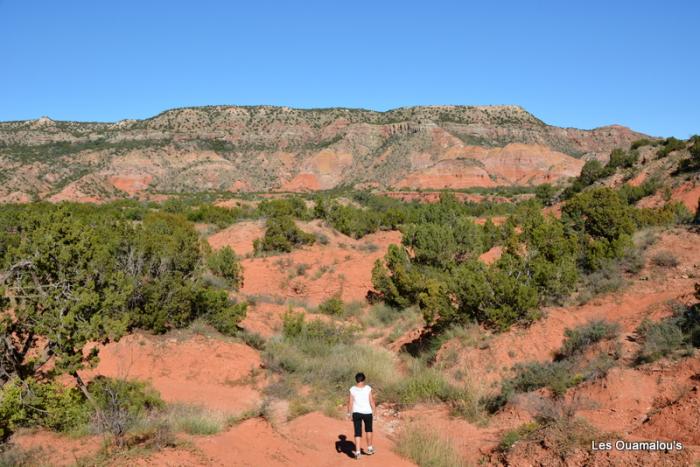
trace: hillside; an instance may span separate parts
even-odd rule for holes
[[[306,110],[264,106],[248,107],[220,106],[174,109],[145,120],[125,120],[115,123],[58,122],[45,117],[36,120],[0,123],[0,200],[23,201],[37,199],[93,201],[152,193],[216,191],[298,191],[330,189],[339,186],[434,189],[529,185],[552,182],[578,175],[585,159],[606,158],[614,147],[624,147],[644,136],[618,125],[585,130],[549,126],[518,106],[467,107],[461,106],[409,107],[382,112],[339,108]]]

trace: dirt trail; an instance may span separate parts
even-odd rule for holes
[[[315,412],[297,418],[292,421],[273,428],[268,422],[259,418],[248,420],[222,433],[211,436],[195,436],[187,438],[191,448],[167,449],[153,454],[143,459],[143,465],[194,466],[198,465],[215,466],[279,466],[302,465],[322,467],[333,467],[339,465],[357,465],[356,461],[347,453],[352,447],[351,422],[327,417],[319,413]],[[361,459],[362,465],[373,466],[402,467],[415,465],[392,452],[392,443],[382,428],[380,422],[376,431],[374,445],[377,452],[374,456],[365,456]],[[342,440],[341,435],[347,438]]]

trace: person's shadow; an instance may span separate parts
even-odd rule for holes
[[[338,441],[335,442],[335,447],[337,452],[346,454],[349,457],[354,458],[355,444],[354,442],[348,441],[346,435],[340,434],[338,437]]]

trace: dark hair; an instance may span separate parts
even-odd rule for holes
[[[365,374],[361,372],[360,372],[355,375],[355,381],[358,383],[365,381]]]

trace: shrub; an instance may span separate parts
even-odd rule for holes
[[[669,137],[661,143],[661,146],[657,152],[657,157],[664,157],[668,156],[671,152],[683,149],[687,146],[685,142],[674,137]]]
[[[163,409],[165,405],[158,393],[145,383],[134,381],[121,380],[102,377],[98,377],[89,383],[88,388],[94,399],[95,408],[94,423],[98,430],[112,434],[119,444],[128,430],[133,427],[138,420],[150,412]]]
[[[546,206],[550,206],[553,202],[555,195],[556,197],[557,190],[550,184],[546,183],[537,186],[535,192],[536,197],[542,204]]]
[[[205,204],[187,212],[187,219],[192,222],[214,224],[219,228],[223,228],[236,222],[241,212],[240,209],[230,209],[209,204]]]
[[[672,319],[655,323],[648,321],[643,322],[637,330],[637,334],[640,336],[642,345],[637,354],[636,362],[640,364],[653,362],[664,357],[673,356],[680,351],[683,354],[687,353],[690,348],[687,342],[687,338],[677,321]]]
[[[344,304],[339,295],[334,295],[326,300],[320,304],[318,308],[321,313],[329,315],[338,316],[342,315],[344,311]]]
[[[168,423],[174,430],[183,432],[193,435],[212,435],[220,432],[225,428],[226,424],[225,417],[221,414],[212,412],[204,408],[196,406],[178,405],[170,407],[166,417]]]
[[[612,323],[602,320],[596,320],[573,329],[564,330],[565,340],[557,354],[558,359],[565,359],[584,352],[590,346],[600,341],[612,339],[616,337],[619,331],[619,325],[616,323]]]
[[[122,220],[119,214],[88,206],[64,204],[56,206],[28,205],[11,220],[11,228],[2,232],[12,247],[4,251],[2,278],[13,283],[14,321],[0,314],[0,340],[15,345],[15,349],[7,355],[17,355],[17,360],[2,368],[30,376],[43,359],[25,359],[27,351],[39,343],[50,349],[55,371],[75,375],[85,364],[96,360],[97,350],[82,352],[88,342],[107,342],[118,339],[130,329],[137,327],[163,332],[169,328],[185,326],[201,314],[200,298],[207,289],[202,282],[200,240],[191,223],[176,215],[148,212],[140,224]]]
[[[607,172],[612,172],[619,167],[626,168],[632,167],[637,161],[639,156],[637,150],[631,150],[628,152],[623,151],[625,150],[615,148],[611,153],[609,160],[606,166]]]
[[[225,335],[232,336],[238,334],[240,330],[238,324],[245,318],[247,310],[247,303],[231,303],[226,295],[218,295],[220,297],[216,306],[212,307],[211,311],[206,316],[208,321],[216,330]]]
[[[258,210],[261,214],[270,218],[291,217],[289,218],[307,219],[311,219],[311,214],[305,202],[302,198],[295,196],[278,199],[269,199],[261,201],[258,205]]]
[[[86,386],[92,400],[88,401],[83,393],[75,388],[68,388],[56,382],[39,382],[31,378],[22,381],[14,379],[4,385],[0,394],[0,438],[5,438],[19,427],[34,427],[39,426],[58,431],[83,431],[91,420],[99,431],[107,431],[119,439],[141,418],[148,412],[162,409],[164,404],[157,393],[145,383],[113,379],[100,376],[96,378]]]
[[[58,383],[48,382],[40,382],[32,378],[21,381],[17,378],[12,378],[0,390],[0,441],[7,439],[17,428],[39,426],[54,430],[63,431],[79,430],[86,425],[90,417],[90,409],[86,404],[83,394],[78,390],[65,387]]]
[[[578,179],[584,187],[592,184],[599,179],[605,176],[605,169],[601,163],[601,162],[595,159],[593,159],[585,162]]]
[[[234,290],[238,290],[243,284],[243,271],[235,253],[228,245],[216,251],[210,253],[207,259],[207,264],[212,273],[227,280]]]
[[[409,375],[405,378],[401,380],[397,386],[391,389],[392,399],[405,404],[414,404],[420,402],[448,402],[454,399],[458,391],[458,389],[450,384],[441,372],[436,369],[426,367],[418,362],[413,362],[411,366]]]
[[[30,467],[38,465],[42,465],[38,458],[43,457],[44,451],[40,448],[36,448],[26,449],[16,445],[8,443],[4,445],[0,445],[0,466],[5,467]]]
[[[315,235],[307,233],[298,228],[290,216],[269,217],[266,224],[266,230],[263,238],[254,240],[254,248],[256,253],[260,254],[266,252],[291,252],[293,249],[303,245],[313,244],[315,241]]]
[[[654,144],[654,142],[646,138],[642,138],[632,142],[630,148],[631,150],[635,150],[641,147]]]
[[[505,431],[502,435],[497,449],[502,452],[506,452],[512,448],[517,442],[524,438],[526,438],[540,428],[540,425],[535,422],[531,422],[522,425],[514,429]]]
[[[651,259],[653,263],[657,266],[664,267],[675,267],[679,265],[679,262],[676,256],[670,251],[665,250],[657,253]]]
[[[452,443],[435,432],[426,430],[425,428],[418,425],[409,425],[399,432],[396,442],[396,448],[398,453],[414,462],[419,466],[432,467],[466,467],[466,463]]]
[[[367,326],[376,327],[380,327],[387,326],[401,319],[403,312],[387,305],[383,303],[374,303],[371,307],[368,313],[362,318],[362,322]]]
[[[574,386],[583,380],[579,376],[573,375],[573,365],[569,362],[564,360],[548,363],[532,362],[519,364],[514,367],[515,371],[515,376],[508,381],[507,388],[515,392],[528,392],[545,387],[550,388],[555,395],[561,395],[565,393],[567,389]]]

